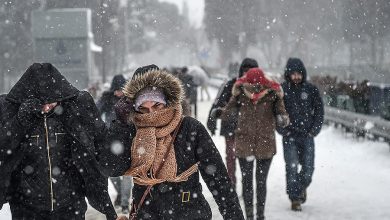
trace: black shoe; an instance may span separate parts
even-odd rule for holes
[[[292,201],[291,208],[293,211],[302,211],[301,202],[302,201],[297,200],[296,201]]]

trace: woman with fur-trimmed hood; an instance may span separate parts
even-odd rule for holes
[[[203,195],[202,188],[199,178],[199,172],[212,193],[222,215],[224,219],[244,219],[237,195],[229,179],[227,172],[220,155],[211,138],[202,124],[194,118],[183,115],[181,104],[184,92],[179,79],[164,70],[151,70],[127,82],[123,90],[127,103],[118,103],[116,111],[120,120],[113,123],[108,135],[109,147],[115,148],[118,144],[124,147],[122,151],[109,160],[116,162],[115,166],[109,170],[111,175],[131,175],[134,179],[132,211],[130,217],[134,216],[138,219],[211,219],[212,215],[210,207]]]
[[[286,112],[283,100],[283,93],[280,85],[271,79],[267,78],[260,68],[251,68],[241,77],[236,80],[232,90],[232,95],[222,115],[222,118],[231,115],[238,115],[237,126],[235,130],[235,138],[236,156],[238,157],[240,166],[242,173],[243,189],[243,193],[245,208],[247,219],[254,219],[253,208],[253,196],[254,192],[253,181],[253,173],[254,161],[256,161],[257,207],[256,219],[264,219],[264,210],[266,195],[266,180],[273,156],[276,154],[276,146],[275,135],[276,123],[283,127],[287,126],[289,122],[288,115]]]

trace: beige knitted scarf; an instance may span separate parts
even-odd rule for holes
[[[195,164],[181,174],[177,176],[177,162],[176,160],[174,146],[169,147],[169,145],[173,145],[174,140],[172,138],[173,133],[178,125],[179,127],[182,116],[182,110],[180,105],[178,106],[170,107],[150,113],[143,114],[139,113],[135,113],[133,120],[137,128],[137,132],[132,144],[131,151],[131,168],[124,174],[127,175],[133,176],[134,182],[139,185],[153,185],[167,181],[170,182],[178,182],[187,181],[189,176],[198,171],[198,164]],[[159,172],[157,172],[163,161],[167,152],[167,156]]]

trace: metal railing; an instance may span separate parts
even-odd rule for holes
[[[384,141],[390,144],[390,122],[378,116],[373,116],[361,114],[340,109],[332,107],[325,107],[325,121],[331,122],[342,125],[347,128],[351,131],[357,134],[364,134],[362,135],[370,134],[376,139],[380,137],[384,139]]]

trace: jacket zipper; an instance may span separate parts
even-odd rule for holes
[[[48,135],[49,137],[47,122],[47,118],[45,114],[44,119],[44,123],[46,138],[47,156],[48,157],[49,169],[49,178],[50,188],[51,206],[51,211],[55,210],[54,209],[53,187],[52,182],[52,173],[50,153],[49,139]]]

